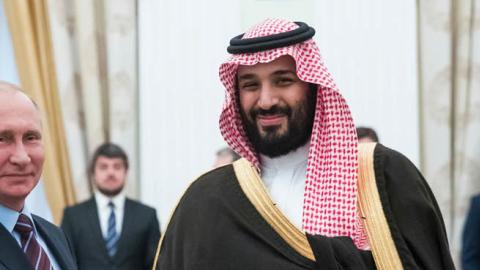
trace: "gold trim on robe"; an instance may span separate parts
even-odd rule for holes
[[[382,270],[392,270],[403,269],[403,267],[389,228],[382,205],[376,182],[374,167],[374,150],[377,143],[361,143],[359,146],[359,165],[358,188],[358,200],[360,212],[363,217],[364,227],[366,228],[369,242],[371,247],[373,256],[377,269]]]
[[[306,235],[291,223],[279,209],[275,205],[271,199],[257,171],[247,160],[242,158],[233,163],[234,170],[240,185],[245,194],[260,214],[271,227],[296,251],[303,256],[315,262],[315,258],[307,239]]]
[[[404,269],[402,265],[385,216],[376,183],[373,159],[373,155],[376,143],[361,143],[359,147],[358,203],[360,213],[364,218],[364,223],[374,259],[377,269],[382,270],[399,270]],[[298,253],[308,259],[315,261],[314,255],[307,238],[306,234],[293,225],[289,220],[273,202],[256,169],[247,160],[243,158],[233,162],[234,171],[241,188],[249,200],[264,219],[284,241]],[[162,236],[157,249],[153,269],[155,270],[157,264],[161,246],[166,232]]]

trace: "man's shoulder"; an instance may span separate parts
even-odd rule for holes
[[[374,152],[374,162],[376,168],[383,167],[390,167],[417,168],[410,159],[400,152],[385,146],[377,142]]]
[[[222,189],[230,180],[235,179],[235,174],[232,163],[224,166],[219,167],[206,172],[200,176],[192,182],[187,190],[189,192],[202,192],[210,191],[214,192],[215,190]]]
[[[241,189],[235,177],[234,167],[230,164],[213,169],[197,177],[186,189],[181,195],[174,209],[173,214],[169,223],[174,224],[184,224],[194,222],[199,226],[211,222],[211,218],[204,217],[211,217],[212,213],[219,213],[227,208],[232,208],[226,205],[232,205],[232,199],[239,195]]]
[[[388,147],[382,144],[378,143],[377,143],[374,151],[375,155],[380,156],[380,155],[384,158],[388,158],[398,160],[402,160],[409,161],[409,160],[405,155],[398,151],[394,149]]]
[[[232,164],[228,164],[217,168],[215,168],[204,173],[200,176],[190,185],[196,187],[194,188],[210,187],[214,187],[223,184],[225,181],[225,179],[230,179],[235,178],[235,173]]]
[[[225,192],[230,189],[235,181],[235,174],[232,164],[222,166],[211,170],[204,173],[195,179],[185,190],[182,194],[178,205],[189,205],[195,208],[201,205],[210,205],[212,201],[216,201],[222,197],[222,198],[229,192]]]
[[[64,213],[71,212],[76,212],[74,213],[83,212],[90,207],[95,205],[95,201],[93,197],[90,198],[84,201],[65,208]]]
[[[125,201],[125,203],[130,205],[133,208],[140,211],[152,212],[156,212],[156,210],[152,207],[149,206],[135,199],[129,198],[127,197]]]
[[[47,220],[40,216],[33,214],[32,213],[32,218],[33,218],[35,222],[41,223],[41,224],[46,226],[48,227],[52,227],[59,228],[56,225]]]
[[[399,191],[403,189],[403,192],[412,194],[416,192],[430,193],[429,187],[419,169],[403,154],[397,151],[380,144],[377,144],[374,152],[374,159],[373,163],[375,172],[375,176],[378,188],[383,190],[387,190],[390,195],[396,192],[403,193]]]
[[[480,208],[480,194],[478,194],[474,195],[471,199],[471,204],[475,206]]]
[[[47,220],[37,215],[33,214],[32,213],[32,217],[36,225],[43,228],[46,231],[50,233],[55,233],[62,234],[62,233],[59,227]]]

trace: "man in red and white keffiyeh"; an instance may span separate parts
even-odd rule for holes
[[[308,157],[304,193],[302,227],[308,233],[329,236],[350,236],[359,248],[366,248],[365,234],[361,228],[357,208],[357,142],[355,126],[346,102],[339,92],[330,74],[324,65],[318,49],[314,41],[310,39],[304,42],[255,53],[236,54],[220,67],[220,77],[226,89],[226,99],[220,119],[220,129],[226,141],[234,150],[253,164],[261,171],[262,167],[258,156],[263,154],[274,158],[288,153],[309,142]],[[277,19],[270,19],[249,30],[242,38],[255,38],[287,32],[298,28],[298,24]],[[251,75],[261,69],[264,77]]]
[[[374,151],[375,176],[389,234],[384,238],[393,243],[387,251],[393,251],[395,262],[385,264],[383,253],[371,248],[358,207],[358,142],[355,126],[349,109],[323,62],[313,38],[315,31],[305,23],[273,19],[268,19],[243,34],[232,39],[227,50],[233,55],[220,66],[220,79],[226,89],[225,102],[220,118],[220,130],[225,140],[243,159],[204,174],[190,186],[176,208],[157,253],[156,269],[387,269],[453,269],[442,218],[430,189],[416,168],[401,154],[378,144]]]

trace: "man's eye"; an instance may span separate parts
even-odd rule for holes
[[[28,134],[30,135],[25,136],[25,139],[28,141],[36,141],[40,139],[40,135],[32,134]]]
[[[3,134],[5,135],[0,135],[0,143],[6,143],[12,140],[12,137],[8,135],[7,135]]]
[[[294,80],[289,78],[280,78],[279,80],[278,78],[277,84],[280,85],[288,85],[294,82]]]
[[[254,89],[259,85],[256,83],[251,82],[253,83],[245,83],[241,85],[241,89],[246,89],[246,90],[250,89]]]

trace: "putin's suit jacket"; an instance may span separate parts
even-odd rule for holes
[[[62,270],[76,270],[77,268],[74,257],[73,257],[71,248],[63,232],[57,227],[39,216],[32,215],[33,221],[35,224],[37,231],[45,242],[58,264]],[[0,223],[0,270],[33,270],[33,268],[25,254],[16,240],[6,228]]]
[[[112,269],[119,270],[123,269],[127,270],[136,269],[134,270],[148,269],[152,268],[156,247],[160,237],[159,225],[155,209],[149,207],[133,200],[127,198],[125,202],[124,209],[123,225],[117,245],[117,250],[113,258],[108,255],[104,239],[102,233],[95,199],[93,198],[79,204],[65,209],[61,226],[72,245],[77,264],[79,270],[107,270]]]

